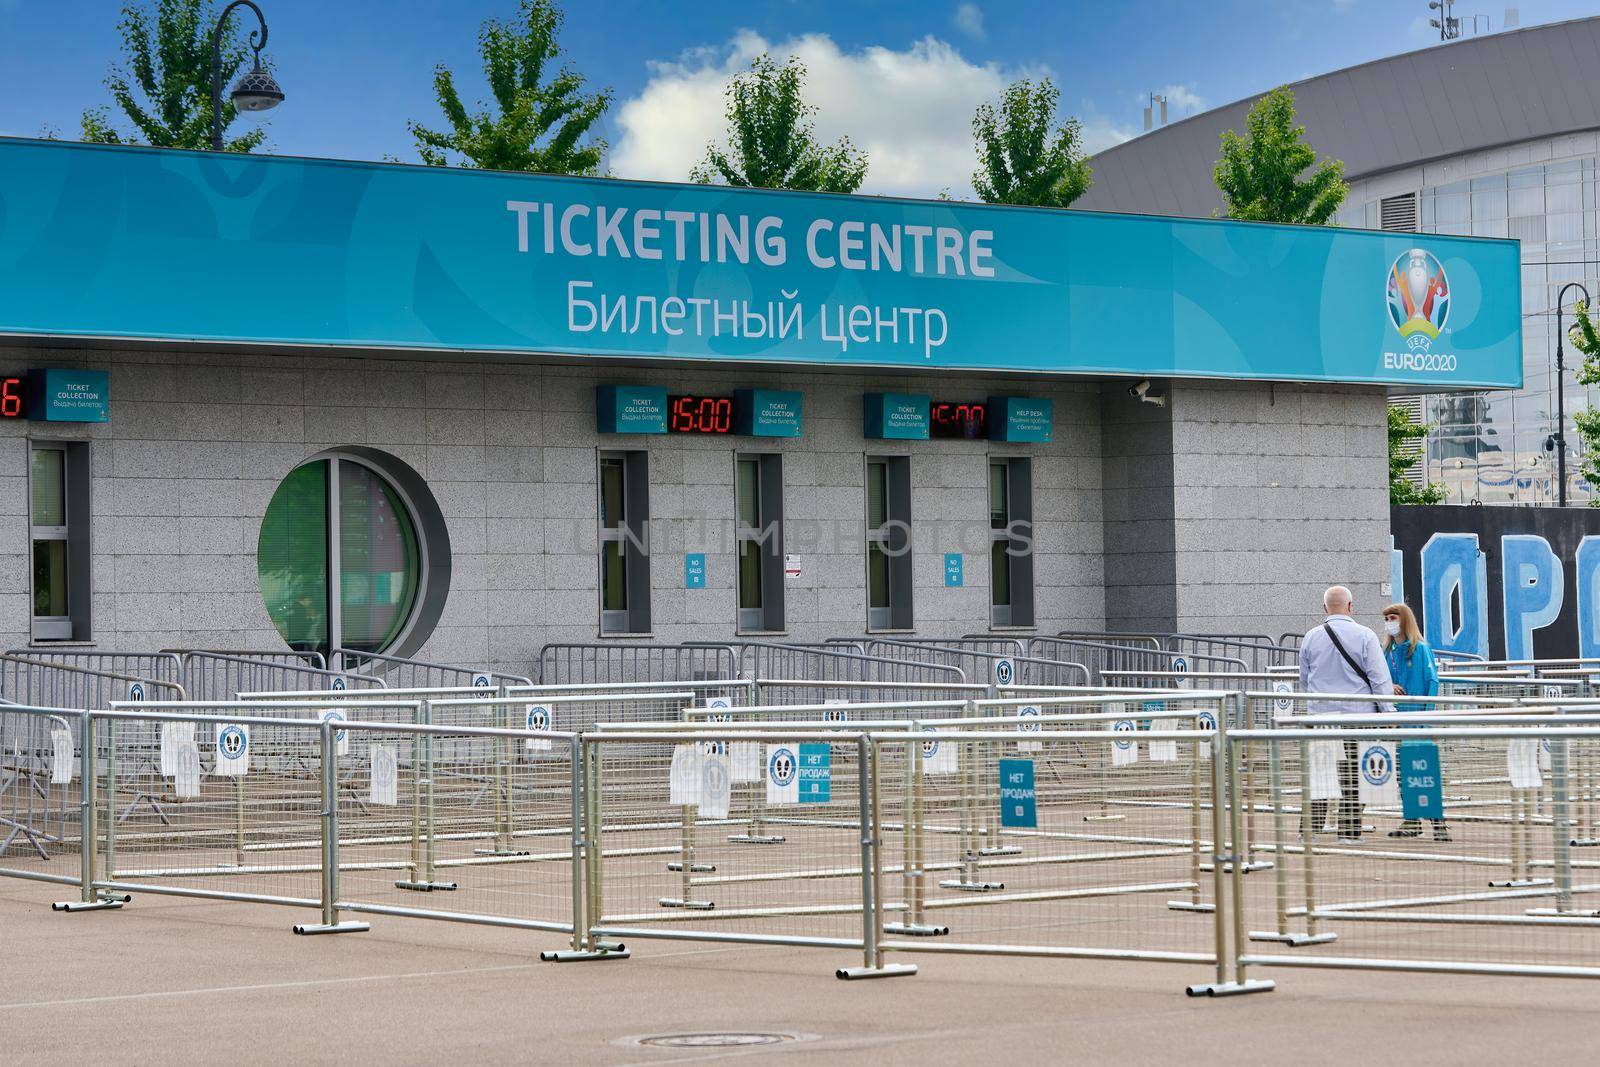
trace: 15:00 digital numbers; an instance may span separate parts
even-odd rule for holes
[[[710,434],[732,434],[734,430],[734,399],[730,397],[707,397],[691,395],[673,395],[668,398],[668,432],[673,433]]]

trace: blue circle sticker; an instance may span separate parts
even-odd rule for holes
[[[546,731],[551,729],[551,713],[548,707],[542,706],[530,706],[526,713],[526,728],[530,730]]]
[[[1040,709],[1036,706],[1029,705],[1020,708],[1018,712],[1020,717],[1036,719],[1040,714]],[[1019,725],[1019,730],[1030,732],[1038,732],[1042,726],[1036,721],[1031,722],[1024,722]]]
[[[792,749],[787,747],[780,747],[773,752],[769,759],[769,775],[774,785],[784,787],[792,783],[795,779],[797,764],[796,755]]]
[[[1119,720],[1114,725],[1114,730],[1120,734],[1131,734],[1137,729],[1132,720]],[[1114,744],[1120,749],[1126,750],[1131,747],[1132,738],[1115,740]]]
[[[346,721],[346,716],[339,710],[331,709],[323,712],[322,717],[322,721],[327,722],[342,722]],[[348,734],[347,729],[335,729],[335,740],[341,743],[344,742]]]
[[[235,725],[229,725],[224,728],[218,739],[218,748],[224,757],[231,759],[236,759],[242,756],[246,752],[248,744],[247,737],[242,729]]]
[[[1388,749],[1380,745],[1373,745],[1363,753],[1361,761],[1361,772],[1366,781],[1373,786],[1382,786],[1387,784],[1392,777],[1394,769],[1392,757]]]
[[[1217,724],[1214,713],[1208,710],[1202,710],[1198,716],[1198,725],[1201,730],[1212,731],[1216,730]]]

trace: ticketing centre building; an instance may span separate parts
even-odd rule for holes
[[[1305,626],[1323,585],[1345,581],[1370,610],[1389,571],[1385,400],[1389,391],[1516,388],[1522,371],[1518,248],[1510,241],[672,185],[0,139],[0,557],[0,637],[12,646],[357,649],[526,670],[547,641],[805,639],[873,631],[939,635],[1138,629],[1271,633]]]

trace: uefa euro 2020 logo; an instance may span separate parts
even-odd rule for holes
[[[1416,351],[1428,349],[1445,327],[1450,309],[1450,295],[1448,281],[1443,267],[1435,256],[1420,248],[1414,248],[1399,256],[1390,269],[1386,287],[1388,309],[1392,322],[1411,350]]]

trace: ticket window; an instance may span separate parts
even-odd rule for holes
[[[603,634],[642,634],[650,631],[648,453],[641,451],[601,452],[599,459],[599,555],[600,629]]]
[[[777,454],[735,456],[738,556],[738,629],[742,632],[771,632],[784,630],[783,548],[782,539],[782,456]]]
[[[869,630],[907,630],[913,627],[912,597],[910,486],[910,457],[891,457],[868,457],[866,467],[866,576]]]
[[[30,633],[34,640],[88,640],[90,595],[89,516],[90,490],[89,443],[36,441],[30,443],[29,467],[30,555],[32,605]]]
[[[1031,460],[1024,457],[991,459],[989,466],[989,508],[991,583],[991,625],[996,627],[1029,626],[1034,625],[1034,595]]]

